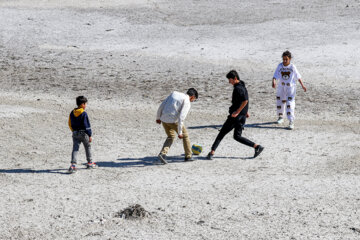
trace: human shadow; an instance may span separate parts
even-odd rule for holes
[[[204,125],[202,126],[192,126],[187,128],[190,129],[200,129],[209,128],[218,129],[222,127],[222,125]]]
[[[254,128],[271,129],[288,129],[287,127],[277,126],[272,126],[278,123],[276,122],[265,122],[263,123],[259,123],[245,124],[244,128]],[[187,128],[190,129],[201,129],[210,128],[217,129],[220,131],[222,127],[222,125],[204,125],[200,126],[192,126]]]
[[[232,159],[239,160],[237,159],[243,160],[247,160],[254,159],[254,157],[231,157],[217,156],[213,156],[213,160],[214,160],[215,159]],[[213,161],[211,160],[206,159],[206,160],[211,161]]]
[[[263,123],[259,123],[245,124],[244,128],[254,128],[271,129],[289,129],[286,127],[280,126],[276,123],[278,122],[265,122]]]
[[[97,162],[97,165],[100,167],[123,168],[136,167],[144,167],[151,166],[164,165],[159,161],[157,156],[145,156],[147,157],[137,158],[119,158],[115,161],[101,162]],[[183,156],[168,156],[167,155],[166,160],[168,164],[175,163],[189,163],[185,162]],[[207,160],[206,157],[198,156],[194,156],[193,158],[194,160],[195,161],[200,160]],[[191,162],[193,162],[193,161],[188,161]]]
[[[13,173],[21,174],[34,173],[36,174],[45,173],[64,174],[69,174],[67,170],[68,169],[49,169],[37,170],[26,168],[22,169],[0,169],[0,173],[4,173],[15,174]]]
[[[109,161],[97,162],[97,165],[100,167],[119,168],[135,167],[139,167],[152,166],[160,163],[158,160],[158,158],[153,156],[146,156],[148,157],[138,158],[119,158],[115,160],[117,161]]]
[[[121,168],[142,167],[149,167],[153,166],[164,165],[159,161],[157,156],[145,156],[147,157],[137,158],[119,158],[114,161],[97,162],[97,165],[102,168]],[[197,155],[193,156],[193,161],[185,162],[183,156],[167,156],[166,160],[168,164],[175,163],[185,163],[183,164],[190,163],[196,161],[207,161],[211,162],[215,159],[236,159],[245,160],[254,159],[254,157],[227,157],[219,156],[213,157],[214,159],[213,160],[209,160],[206,156],[202,156]]]

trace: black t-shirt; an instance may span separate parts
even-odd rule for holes
[[[248,94],[247,90],[243,81],[240,81],[238,84],[234,85],[234,88],[232,96],[232,104],[230,108],[229,109],[229,114],[231,114],[237,110],[241,105],[242,102],[248,100]],[[242,110],[239,115],[246,115],[248,111],[249,102]]]

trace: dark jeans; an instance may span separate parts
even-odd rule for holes
[[[246,117],[247,116],[242,115],[235,118],[234,118],[229,115],[227,119],[223,125],[217,137],[212,146],[211,150],[215,151],[218,146],[225,135],[227,135],[233,128],[234,130],[234,139],[237,141],[250,147],[254,147],[255,143],[241,136],[242,134],[243,126],[245,125]]]
[[[88,163],[92,161],[91,150],[91,144],[89,141],[89,136],[84,132],[86,131],[74,131],[73,134],[73,145],[72,158],[71,163],[73,164],[77,164],[77,157],[81,143],[83,143],[85,150],[87,161]]]

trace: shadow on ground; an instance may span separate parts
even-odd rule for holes
[[[220,159],[218,160],[223,159],[227,159],[242,160],[247,160],[254,159],[254,157],[229,157],[219,156],[215,156],[214,155],[213,160]]]
[[[115,161],[103,162],[97,162],[97,165],[102,168],[102,167],[117,168],[141,167],[151,166],[164,165],[158,160],[157,156],[146,156],[148,157],[138,158],[119,158]],[[184,161],[184,157],[174,156],[168,156],[165,160],[169,163],[167,164],[178,163],[191,164],[192,162],[201,161],[209,161],[209,162],[213,161],[213,160],[209,160],[204,156],[195,156],[193,157],[194,161],[186,162]],[[220,157],[214,157],[214,160],[221,159],[239,159],[244,160],[253,159],[253,157],[224,157],[218,156]]]
[[[159,161],[157,156],[146,156],[148,157],[138,158],[119,158],[115,161],[107,162],[97,162],[98,167],[114,167],[112,168],[118,167],[122,168],[135,167],[144,167],[149,166],[164,165]],[[184,162],[184,157],[182,156],[168,156],[165,160],[169,163],[167,164],[176,163],[192,163],[190,162]],[[194,157],[195,161],[198,160],[207,160],[206,157]]]
[[[118,168],[141,167],[163,165],[158,159],[157,156],[148,156],[141,158],[119,158],[115,161],[103,162],[99,162],[95,163],[100,167],[108,168]],[[46,169],[38,170],[27,168],[19,169],[0,169],[0,173],[11,174],[40,174],[47,173],[58,174],[62,174],[69,175],[68,169]],[[169,164],[174,163],[178,163],[191,164],[192,162],[205,160],[210,162],[219,159],[239,159],[244,160],[253,159],[253,157],[233,157],[213,156],[214,160],[209,160],[204,156],[193,156],[194,161],[184,162],[184,156],[168,156],[166,159]],[[84,169],[80,168],[77,168],[78,171]]]
[[[68,169],[46,169],[40,170],[28,169],[24,168],[26,169],[0,169],[0,173],[7,173],[11,174],[15,173],[19,174],[34,173],[36,174],[45,173],[64,174],[69,174],[68,171]]]
[[[150,157],[136,158],[119,158],[115,161],[101,162],[97,162],[97,165],[100,167],[119,168],[134,167],[142,167],[155,165],[160,164],[160,163],[157,158],[158,157],[150,156]]]
[[[187,128],[190,129],[199,129],[210,128],[217,129],[221,129],[222,125],[204,125],[202,126],[192,126]]]
[[[277,125],[277,122],[265,122],[263,123],[259,123],[245,124],[244,128],[254,128],[271,129],[287,129],[289,128]],[[222,126],[223,125],[205,125],[201,126],[192,126],[187,128],[190,129],[200,129],[211,128],[216,129],[220,131]]]
[[[255,128],[272,129],[285,129],[287,130],[288,128],[277,124],[277,122],[265,122],[263,123],[259,123],[245,124],[245,128]],[[274,125],[276,126],[273,126]]]

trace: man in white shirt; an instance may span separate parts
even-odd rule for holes
[[[183,140],[183,144],[185,152],[185,161],[192,161],[192,154],[190,141],[189,136],[187,130],[184,125],[184,121],[190,109],[191,105],[190,103],[195,101],[198,97],[198,92],[193,88],[189,88],[186,94],[175,91],[170,94],[161,104],[158,109],[156,121],[158,124],[162,124],[168,137],[167,138],[158,157],[163,164],[167,164],[166,156],[170,148],[176,137],[176,132],[179,138]]]

